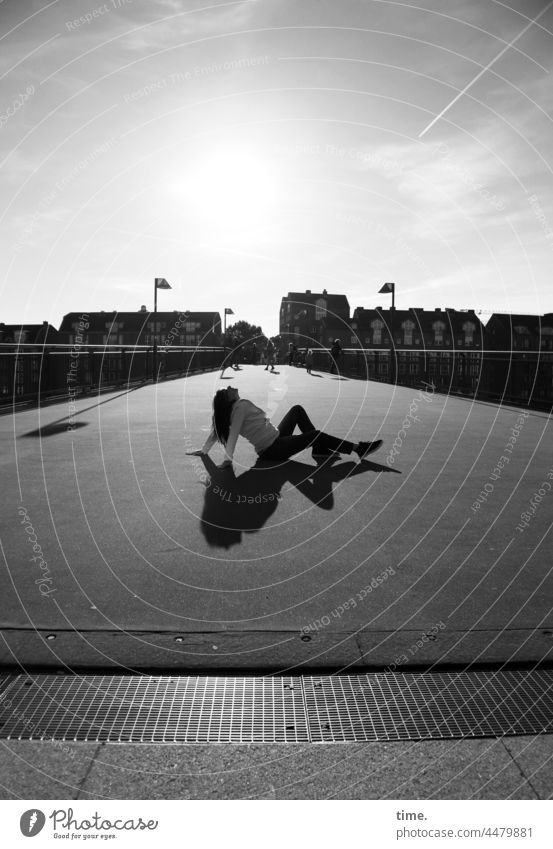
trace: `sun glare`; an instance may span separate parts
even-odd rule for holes
[[[242,152],[220,152],[207,156],[200,161],[185,181],[183,188],[192,210],[197,212],[207,223],[228,228],[256,228],[268,223],[267,219],[275,203],[277,195],[277,186],[275,176],[268,164],[261,159]]]

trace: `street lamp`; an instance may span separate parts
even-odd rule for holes
[[[165,278],[155,278],[154,283],[154,332],[153,355],[153,370],[152,375],[154,384],[157,381],[157,303],[157,293],[158,289],[170,289],[172,288]]]
[[[226,325],[227,315],[234,315],[233,309],[229,308],[224,308],[224,335],[223,342],[224,340],[223,362],[223,366],[225,365],[226,355]]]
[[[382,294],[392,294],[392,300],[390,322],[391,350],[390,351],[390,382],[395,384],[396,380],[396,359],[394,333],[394,323],[395,297],[395,282],[386,282],[378,292]]]

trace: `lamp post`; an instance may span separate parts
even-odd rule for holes
[[[394,321],[395,299],[395,282],[386,282],[379,291],[379,293],[388,294],[392,294],[392,301],[390,319],[390,334],[391,338],[390,361],[390,382],[395,384],[396,380],[396,358],[394,334]]]
[[[223,367],[224,369],[226,358],[226,325],[227,315],[234,315],[233,309],[229,308],[224,308],[224,336],[223,340],[224,344],[223,359]]]
[[[152,378],[154,383],[157,382],[157,303],[157,293],[158,289],[170,289],[172,288],[168,283],[165,278],[155,278],[154,283],[154,332],[153,355],[153,365]]]

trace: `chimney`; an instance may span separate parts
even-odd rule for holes
[[[306,290],[306,294],[311,294],[311,290]]]
[[[435,313],[439,313],[442,312],[442,309],[438,307],[439,308],[435,308],[434,311]]]

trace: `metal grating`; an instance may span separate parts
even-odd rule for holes
[[[397,674],[371,674],[351,676],[262,677],[116,676],[17,675],[3,680],[0,689],[0,738],[9,739],[162,743],[347,742],[467,738],[553,732],[553,671]]]
[[[0,700],[0,737],[9,739],[173,743],[240,742],[305,742],[309,740],[300,680],[295,678],[211,677],[91,676],[73,677],[50,675],[19,676]]]
[[[553,732],[553,672],[532,671],[528,672],[490,672],[427,674],[378,674],[351,676],[311,677],[303,679],[309,727],[312,742],[384,741],[467,738]]]

